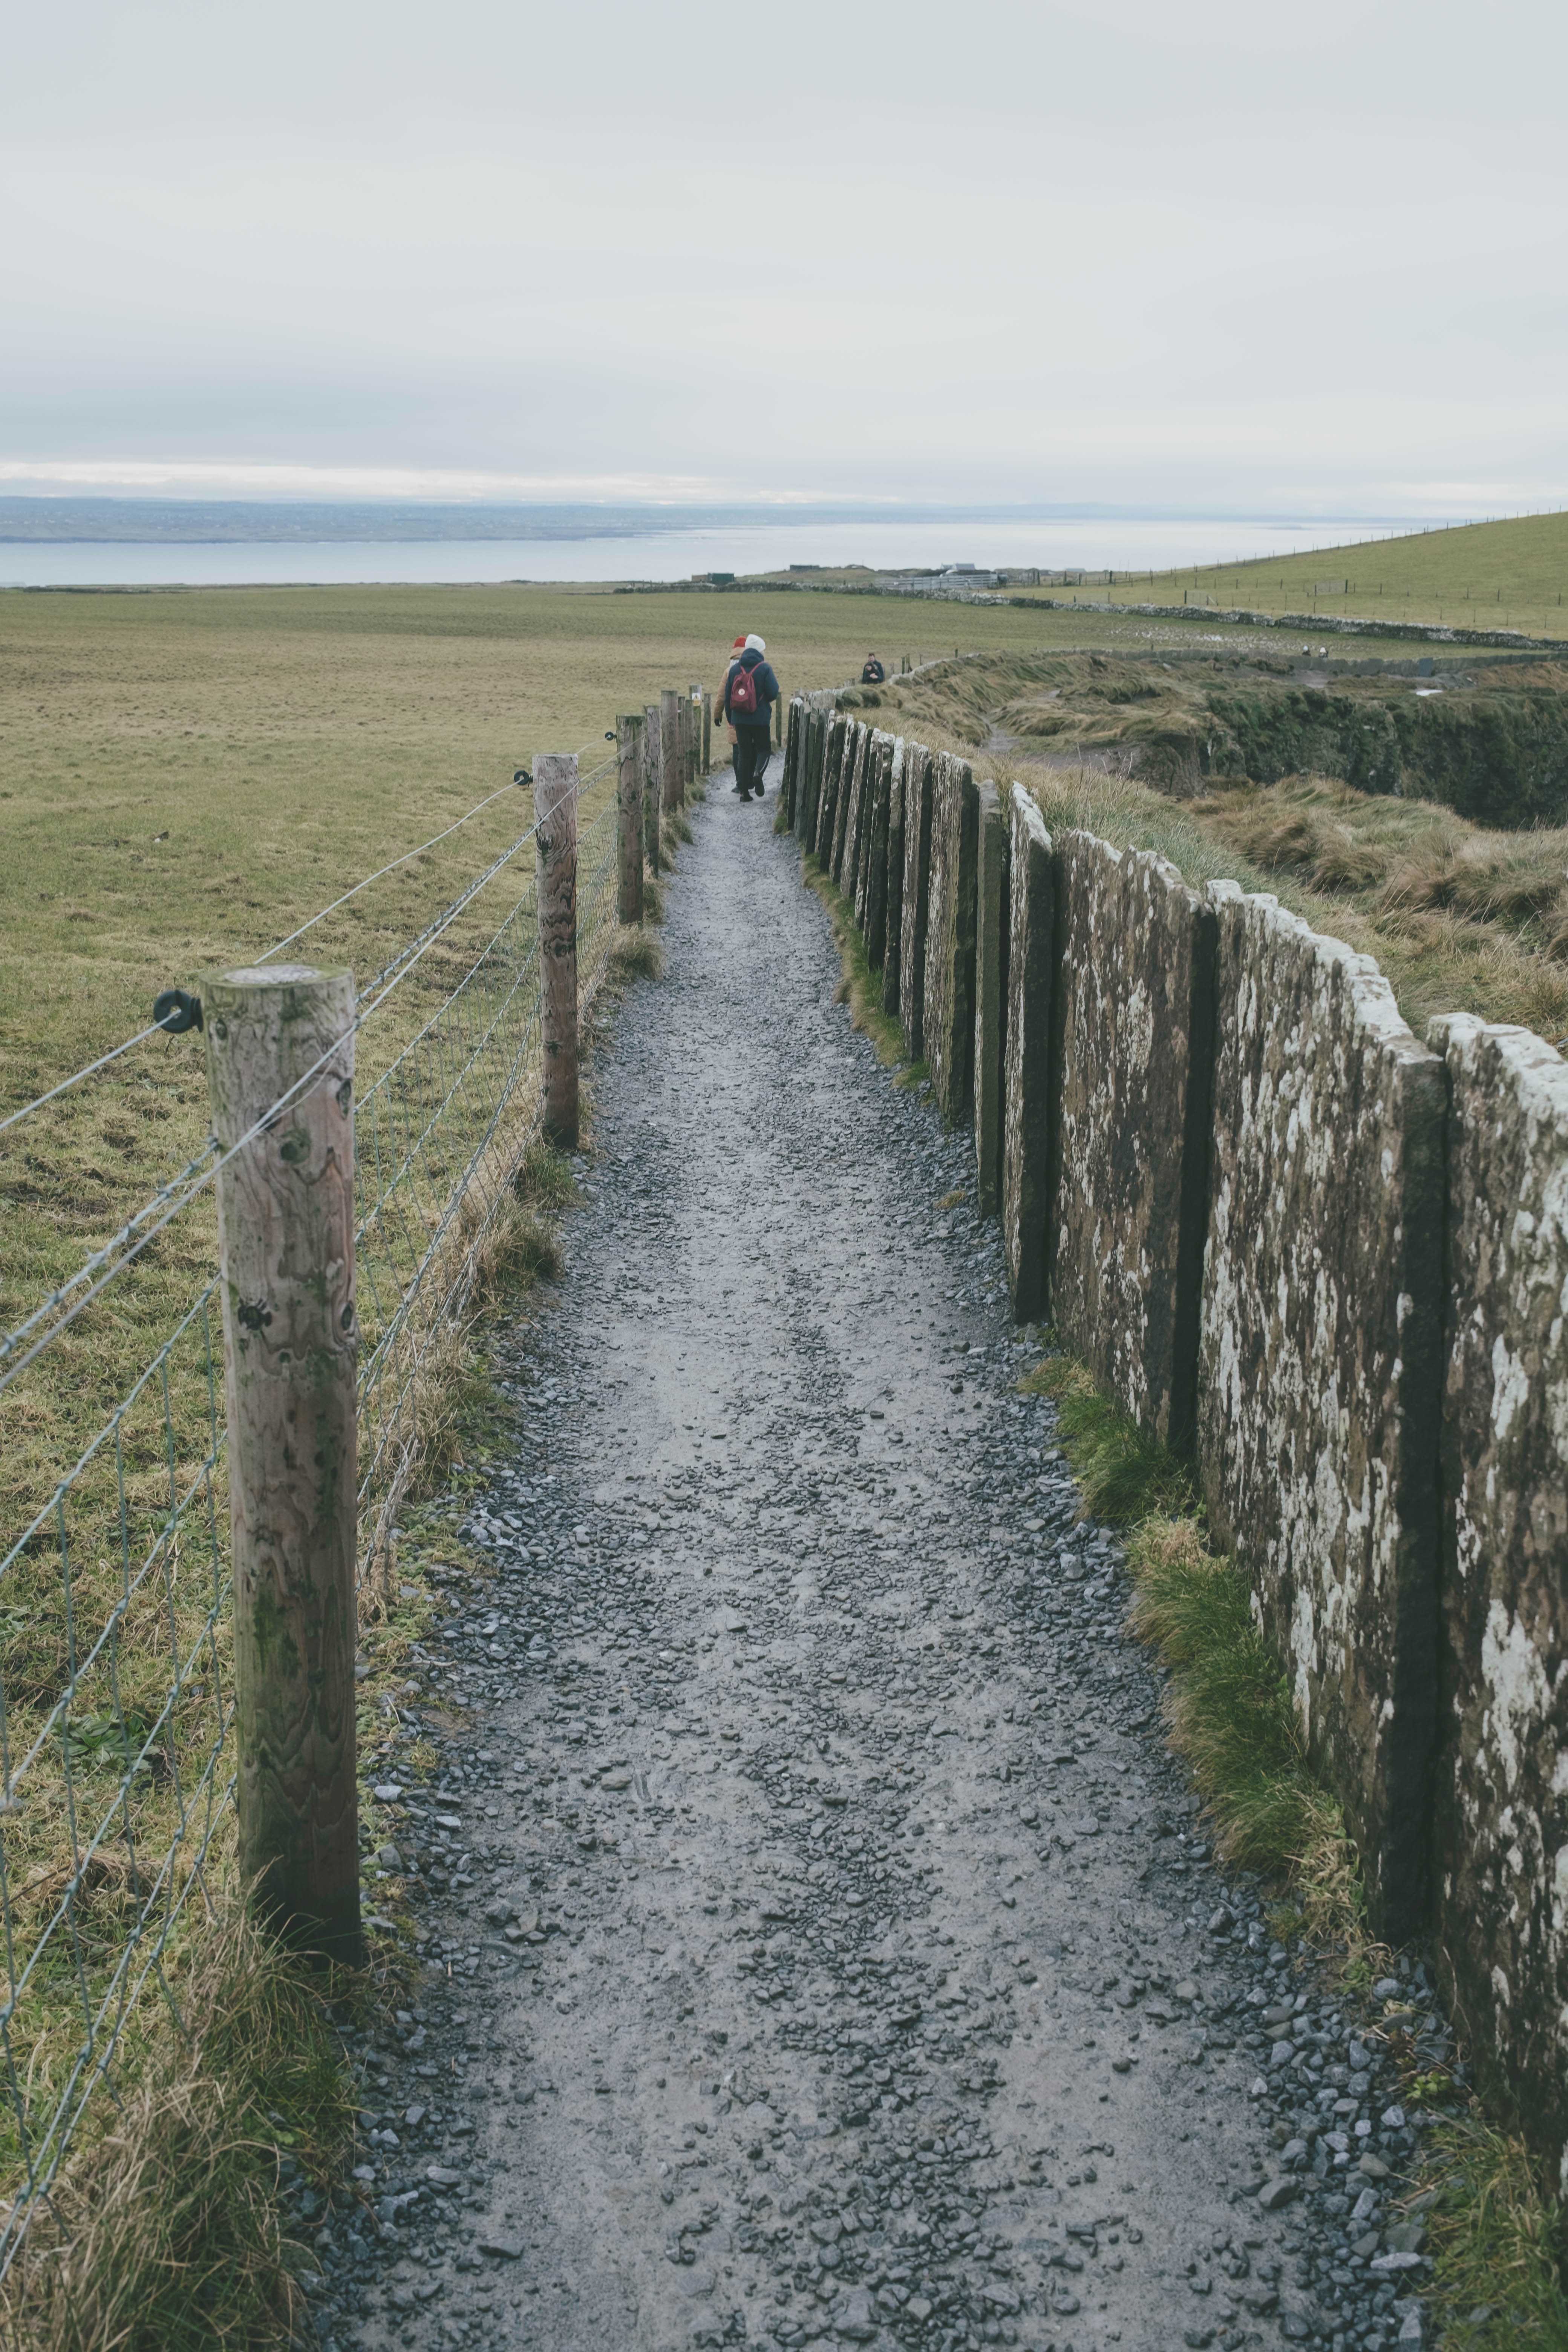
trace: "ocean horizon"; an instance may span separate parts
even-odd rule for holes
[[[244,522],[228,509],[222,537],[176,539],[180,518],[166,503],[157,509],[157,537],[121,536],[135,521],[125,507],[116,511],[113,537],[0,538],[0,587],[41,589],[268,585],[677,583],[716,570],[748,574],[800,566],[913,569],[952,564],[1156,571],[1324,549],[1429,528],[1436,519],[1301,516],[1252,518],[1092,513],[931,515],[897,519],[790,514],[676,523],[666,513],[635,516],[621,509],[600,522],[578,509],[553,535],[479,536],[341,537],[323,513],[320,537],[309,537],[311,517],[289,509],[289,535],[227,536]]]

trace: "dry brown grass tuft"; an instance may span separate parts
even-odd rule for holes
[[[153,2020],[139,2074],[108,2130],[79,2149],[34,2221],[0,2295],[0,2326],[16,2352],[194,2352],[212,2345],[260,2347],[295,2341],[304,2305],[289,2268],[302,2257],[283,2237],[277,2199],[281,2149],[315,2183],[335,2177],[353,2133],[353,2095],[322,2002],[323,1987],[260,1936],[233,1903],[169,1969],[180,2021],[163,2011]]]

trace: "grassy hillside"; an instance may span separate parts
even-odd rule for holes
[[[1118,572],[1113,586],[1160,603],[1181,604],[1184,593],[1206,594],[1220,607],[1422,622],[1478,628],[1506,627],[1550,638],[1568,635],[1568,511],[1391,536],[1358,544],[1226,564],[1143,573]]]

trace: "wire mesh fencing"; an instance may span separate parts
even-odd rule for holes
[[[213,1916],[232,1865],[237,1754],[224,1358],[212,1198],[223,1156],[212,1142],[0,1336],[0,2277],[94,2102],[116,2104],[135,2077],[164,2005],[179,2022],[178,1967],[185,1943]],[[359,1074],[355,1121],[361,1582],[368,1593],[442,1392],[442,1372],[465,1344],[479,1285],[539,1121],[541,1004],[532,824],[510,840],[359,988],[354,1013]],[[578,782],[578,977],[584,1011],[603,982],[616,931],[616,761],[607,760]],[[123,1381],[116,1370],[117,1299],[139,1281],[165,1316],[164,1336]],[[111,1381],[110,1408],[75,1412],[71,1400],[100,1397]]]

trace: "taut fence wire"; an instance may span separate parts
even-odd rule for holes
[[[216,1907],[232,1859],[237,1738],[221,1295],[211,1230],[192,1225],[228,1158],[212,1139],[0,1338],[0,1432],[6,1455],[0,1540],[0,2278],[89,2111],[119,2104],[146,2049],[161,1996],[179,2023],[176,1959]],[[422,1412],[470,1320],[486,1257],[540,1122],[541,971],[533,849],[539,819],[491,856],[356,993],[355,1222],[359,1316],[359,1579],[367,1606],[422,1444]],[[578,779],[578,987],[584,1011],[602,985],[616,929],[616,761],[612,755]],[[100,1393],[102,1336],[130,1270],[161,1266],[175,1287],[190,1265],[185,1302],[102,1416],[60,1456],[61,1396]],[[427,845],[380,868],[268,952],[275,957]],[[321,1081],[327,1055],[270,1107],[252,1136]],[[162,1026],[158,1023],[15,1116],[28,1115]],[[457,833],[501,793],[491,793],[431,843]]]

